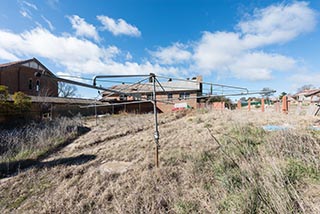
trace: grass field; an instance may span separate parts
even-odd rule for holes
[[[320,213],[320,132],[309,128],[320,123],[319,118],[289,115],[268,112],[224,111],[209,111],[201,110],[159,115],[160,127],[160,168],[154,168],[153,115],[116,115],[99,118],[97,127],[94,120],[87,119],[75,122],[73,126],[80,125],[88,127],[90,131],[73,136],[71,131],[63,132],[68,128],[52,126],[54,130],[60,130],[58,136],[70,141],[52,152],[48,152],[39,159],[32,152],[19,158],[20,162],[26,159],[37,160],[24,169],[7,175],[0,180],[0,213],[7,213]],[[1,154],[1,168],[6,167],[17,159],[18,150],[9,157],[7,152]],[[264,131],[262,125],[281,125],[288,128],[280,131]],[[27,144],[22,137],[21,144]],[[43,140],[50,139],[44,135]],[[34,145],[31,150],[36,149]]]

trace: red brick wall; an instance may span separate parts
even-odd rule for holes
[[[58,86],[57,82],[48,78],[38,77],[34,75],[37,70],[32,68],[30,68],[23,66],[17,67],[10,67],[0,71],[0,84],[7,86],[10,94],[13,94],[15,92],[20,91],[28,95],[38,96],[36,95],[45,96],[49,96],[53,97],[58,96]],[[39,93],[36,89],[37,79],[40,83]],[[29,80],[32,80],[32,89],[29,89]]]
[[[157,95],[157,100],[160,100],[165,101],[163,102],[157,102],[157,107],[163,112],[171,112],[174,107],[174,104],[177,103],[186,103],[191,107],[195,109],[197,108],[197,100],[195,97],[198,95],[195,93],[190,93],[190,98],[184,99],[179,100],[179,93],[175,93],[177,94],[172,94],[172,100],[168,100],[168,98],[166,94],[162,95]],[[168,103],[165,102],[166,100]]]
[[[213,102],[212,105],[213,109],[218,110],[223,110],[225,107],[225,102]]]
[[[0,84],[3,85],[7,86],[10,94],[12,94],[16,91],[18,91],[18,75],[17,68],[11,68],[4,70],[0,71],[1,79],[1,80]]]
[[[157,103],[157,108],[162,112],[171,112],[174,107],[174,104],[177,103],[186,103],[191,107],[195,109],[197,108],[197,100],[196,98],[197,94],[196,92],[192,93],[190,93],[190,98],[184,99],[179,100],[179,96],[180,92],[175,92],[177,93],[172,94],[172,99],[168,99],[168,95],[166,94],[157,94],[157,100],[159,100]],[[114,95],[107,97],[107,99],[115,99],[120,100],[118,95]],[[147,95],[143,95],[141,96],[142,100],[146,100],[147,99]],[[129,96],[131,97],[127,97],[127,101],[131,101],[134,100],[133,97]]]

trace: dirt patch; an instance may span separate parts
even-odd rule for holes
[[[123,173],[127,171],[130,167],[132,164],[132,162],[116,161],[113,161],[109,162],[103,162],[101,166],[97,169],[101,172],[104,173]]]

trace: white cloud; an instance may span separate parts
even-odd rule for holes
[[[98,33],[96,29],[92,24],[88,24],[84,19],[76,15],[72,15],[74,16],[68,16],[68,18],[70,21],[72,25],[72,28],[76,30],[76,34],[77,36],[81,36],[89,38],[93,38],[95,41],[99,41],[100,39]]]
[[[103,30],[107,30],[109,31],[116,36],[121,35],[126,35],[130,36],[139,37],[141,36],[141,32],[138,29],[138,28],[132,25],[127,23],[125,20],[121,19],[115,20],[107,16],[105,16],[99,15],[101,16],[97,16],[97,18],[103,25]]]
[[[126,60],[132,60],[133,57],[132,56],[130,53],[131,52],[127,52],[126,56]]]
[[[247,19],[247,21],[241,21],[237,26],[240,32],[204,32],[201,38],[194,47],[193,59],[195,67],[206,73],[215,72],[222,74],[231,75],[236,78],[252,80],[266,80],[271,79],[274,72],[293,70],[296,69],[298,64],[295,59],[277,54],[261,52],[262,49],[268,45],[278,45],[292,40],[302,34],[313,30],[316,24],[316,12],[309,8],[307,3],[303,2],[296,2],[288,5],[283,4],[273,5],[264,9],[256,10],[253,16]]]
[[[51,33],[47,30],[41,27],[37,27],[29,31],[26,31],[20,34],[16,34],[11,32],[0,30],[0,43],[1,45],[0,50],[4,50],[21,57],[28,56],[39,56],[47,58],[52,60],[59,64],[61,64],[72,70],[73,64],[80,63],[94,59],[109,59],[114,56],[114,53],[117,52],[114,47],[106,48],[101,48],[96,45],[88,40],[79,39],[75,37],[69,36],[57,36]]]
[[[294,68],[296,63],[294,59],[284,56],[277,54],[268,54],[261,52],[254,52],[252,53],[243,54],[240,58],[235,59],[234,63],[231,63],[229,67],[230,70],[233,75],[234,76],[240,79],[259,80],[267,80],[272,78],[272,71],[289,71]]]
[[[13,54],[3,49],[0,49],[0,59],[6,60],[9,61],[17,61],[19,58]]]
[[[304,85],[308,85],[310,84],[316,87],[320,87],[320,72],[315,72],[317,73],[307,73],[295,74],[290,77],[290,79],[292,83],[292,85],[295,90]]]
[[[38,57],[42,57],[52,61],[57,64],[64,67],[66,73],[79,74],[147,74],[151,72],[159,74],[177,74],[181,72],[178,68],[170,67],[164,67],[157,64],[153,64],[147,61],[141,64],[134,62],[117,62],[114,58],[121,52],[116,46],[100,47],[92,41],[81,39],[68,35],[58,36],[43,28],[38,27],[28,31],[18,34],[0,29],[0,59],[10,60],[30,58],[35,56]]]
[[[213,33],[205,32],[198,44],[195,47],[193,55],[196,67],[206,73],[212,72],[216,72],[220,74],[230,75],[237,78],[250,80],[254,81],[259,80],[267,80],[272,78],[272,71],[287,71],[294,68],[296,64],[295,60],[289,57],[283,56],[279,54],[270,54],[249,49],[244,44],[239,34],[236,33],[220,32]]]
[[[30,9],[35,10],[37,11],[38,9],[36,5],[29,2],[25,1],[18,0],[18,2],[20,9],[19,13],[24,17],[30,19],[32,19],[32,11],[31,13]]]
[[[29,14],[27,10],[22,9],[19,11],[22,16],[26,18],[32,19],[30,14]]]
[[[56,9],[57,9],[58,3],[59,5],[59,0],[46,0],[47,3],[51,8]]]
[[[316,24],[316,12],[308,7],[308,3],[304,2],[297,2],[287,5],[283,4],[273,5],[268,7],[264,9],[257,10],[253,13],[255,14],[246,21],[241,21],[238,25],[238,27],[244,35],[244,41],[248,47],[255,47],[259,46],[264,45],[287,42],[293,39],[299,35],[303,33],[309,32],[313,30]]]
[[[194,49],[194,53],[193,58],[198,68],[206,72],[224,69],[233,61],[235,57],[242,54],[245,49],[242,46],[242,44],[238,34],[230,32],[217,32],[215,33],[205,32],[200,40],[196,45]]]
[[[186,50],[186,46],[180,43],[176,43],[171,46],[164,48],[160,47],[157,51],[151,53],[156,60],[157,61],[162,64],[167,64],[171,65],[172,64],[176,64],[180,63],[185,62],[191,58],[192,54],[188,51]]]
[[[82,78],[80,75],[77,75],[73,73],[64,72],[60,71],[59,71],[57,72],[56,73],[56,74],[58,77],[74,81],[79,82],[87,83],[88,84],[92,83],[91,79],[90,81],[87,79]]]
[[[35,10],[39,10],[38,9],[36,5],[26,1],[22,1],[23,4]]]
[[[42,15],[41,17],[47,24],[51,31],[53,31],[55,28],[51,22],[52,21],[49,21],[46,17]]]
[[[287,72],[291,75],[297,74],[298,62],[289,56],[273,53],[268,53],[263,49],[268,45],[276,45],[291,41],[298,36],[313,29],[316,24],[316,13],[305,2],[296,2],[289,5],[279,4],[255,11],[254,15],[238,23],[236,32],[204,32],[198,41],[191,42],[192,46],[176,43],[168,47],[162,47],[151,53],[155,63],[146,60],[142,63],[133,62],[131,54],[127,52],[123,52],[115,46],[106,46],[98,45],[99,36],[95,27],[76,15],[68,17],[78,37],[65,33],[57,36],[41,26],[21,33],[15,33],[0,29],[0,59],[9,60],[23,59],[33,57],[40,57],[48,59],[65,68],[65,72],[75,74],[147,74],[151,72],[158,74],[178,75],[184,73],[198,71],[204,74],[215,73],[224,74],[229,77],[251,80],[268,80],[273,78],[275,72]],[[116,21],[106,16],[96,17],[103,23],[104,27],[115,35],[141,36],[140,30],[121,19]],[[122,55],[121,63],[116,60]],[[296,20],[294,25],[290,20]],[[92,37],[94,40],[87,39]]]

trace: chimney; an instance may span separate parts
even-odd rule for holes
[[[203,82],[202,76],[200,75],[196,77],[196,80],[199,84],[199,95],[202,95],[203,87],[202,80]]]
[[[202,82],[203,80],[202,76],[200,75],[196,77],[197,82]]]

